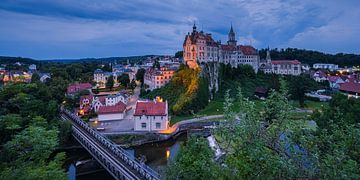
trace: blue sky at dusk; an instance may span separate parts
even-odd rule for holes
[[[181,49],[184,37],[191,30],[194,20],[200,29],[212,34],[215,40],[226,41],[231,21],[233,25],[237,39],[241,44],[251,44],[258,49],[267,47],[268,45],[272,48],[296,47],[332,53],[342,52],[347,53],[360,53],[360,0],[236,0],[217,1],[213,0],[174,0],[170,1],[160,0],[108,0],[104,1],[96,0],[1,0],[0,7],[0,55],[29,57],[39,59],[48,59],[71,58],[124,56],[153,54],[172,54]]]

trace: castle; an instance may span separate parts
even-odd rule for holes
[[[233,67],[236,67],[241,64],[247,64],[252,66],[255,72],[257,72],[259,68],[260,57],[258,51],[254,47],[246,45],[237,45],[237,43],[232,25],[228,34],[228,39],[227,44],[223,44],[219,41],[215,42],[211,35],[202,31],[198,32],[195,24],[194,23],[192,34],[188,33],[185,38],[183,45],[183,53],[184,63],[193,68],[197,67],[202,64],[213,62],[229,64]]]

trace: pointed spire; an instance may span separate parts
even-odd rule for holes
[[[193,31],[194,32],[196,32],[196,25],[194,20]]]
[[[229,34],[230,33],[234,33],[232,23],[231,21],[231,26]]]

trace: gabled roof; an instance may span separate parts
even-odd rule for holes
[[[168,102],[162,102],[144,101],[139,101],[136,103],[136,107],[135,111],[134,116],[140,116],[144,115],[149,116],[163,116],[167,115],[166,104]]]
[[[119,101],[116,105],[112,106],[100,106],[98,112],[96,113],[101,114],[108,114],[119,113],[123,113],[126,109],[126,105],[124,103],[120,102]]]
[[[346,83],[341,84],[339,89],[342,91],[357,93],[360,93],[360,83],[348,82],[344,82]]]
[[[91,89],[92,87],[93,86],[89,83],[81,83],[79,84],[73,84],[69,85],[67,89],[67,93],[73,93],[88,89]]]
[[[94,97],[93,95],[83,95],[85,96],[81,96],[80,99],[80,103],[81,105],[84,99],[88,99],[90,104],[91,104]]]
[[[292,64],[296,65],[301,64],[298,60],[272,60],[271,63],[276,65],[279,64]]]
[[[255,48],[251,46],[247,45],[239,45],[238,47],[241,52],[245,55],[256,55],[258,54]]]

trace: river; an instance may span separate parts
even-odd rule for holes
[[[145,163],[156,171],[164,178],[166,173],[166,168],[171,160],[173,160],[178,153],[182,144],[188,139],[186,133],[179,136],[175,139],[171,139],[166,141],[155,143],[147,144],[135,147],[129,148],[128,147],[127,151],[132,154],[139,159],[145,159]],[[66,153],[68,158],[66,164],[70,165],[69,164],[73,162],[80,161],[86,162],[76,168],[79,174],[81,170],[81,175],[76,177],[79,180],[93,180],[102,179],[104,180],[109,179],[113,179],[111,175],[99,165],[100,164],[93,160],[91,160],[92,158],[88,152],[87,153],[85,149],[81,148],[79,149],[71,150],[67,150]],[[88,174],[83,172],[89,172]]]

